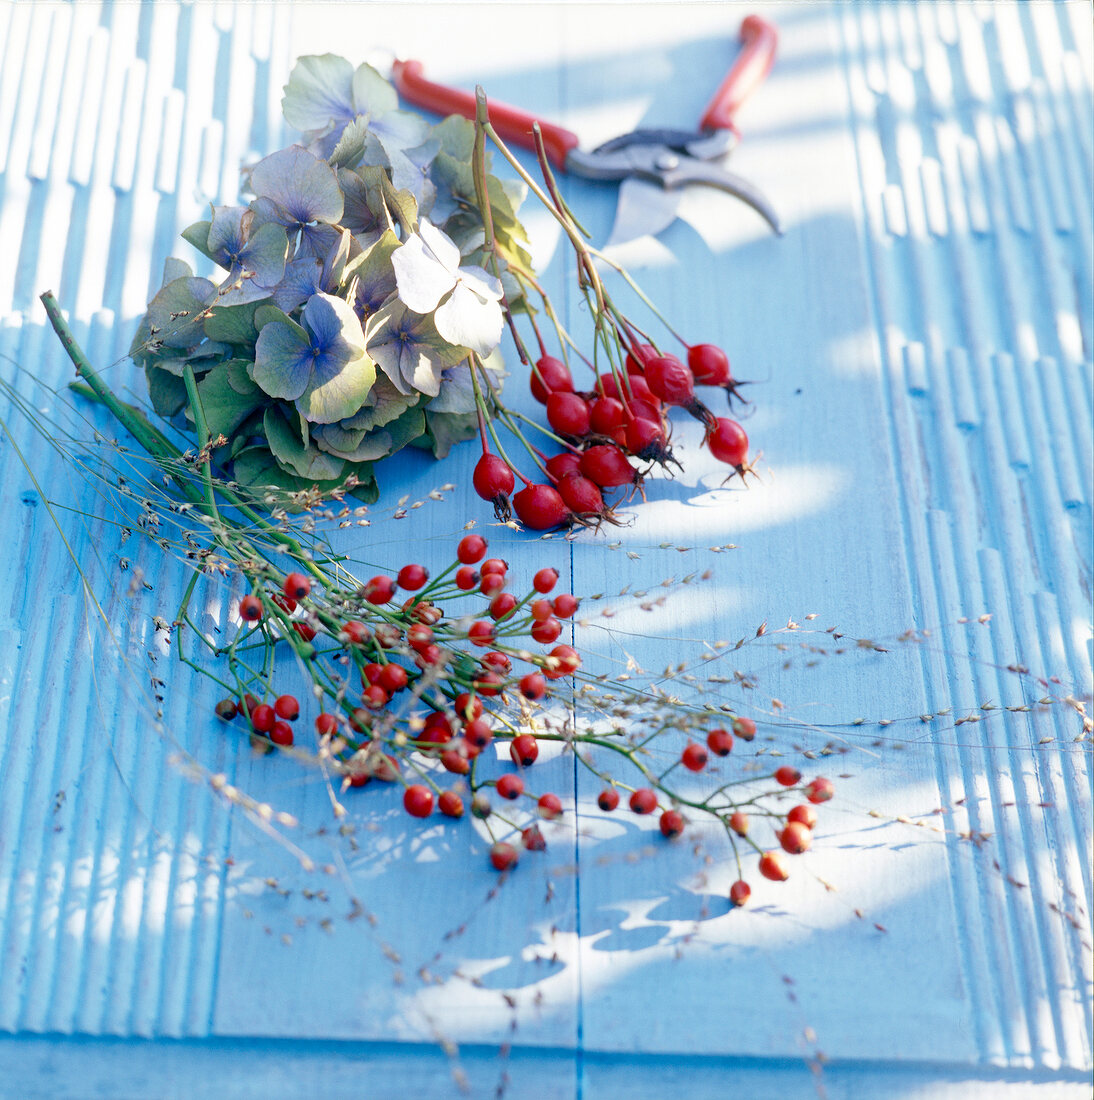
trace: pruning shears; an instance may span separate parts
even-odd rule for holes
[[[532,114],[494,101],[487,102],[491,123],[503,139],[535,152],[534,124],[538,123],[548,160],[559,170],[596,181],[622,181],[615,225],[608,244],[618,244],[646,233],[656,233],[674,221],[682,189],[695,183],[714,187],[736,196],[757,211],[777,234],[782,233],[778,217],[767,198],[747,180],[717,163],[734,149],[740,137],[734,120],[737,110],[766,77],[774,61],[778,35],[773,25],[755,14],[743,19],[740,30],[741,51],[704,111],[697,130],[638,129],[608,141],[589,152],[580,149],[578,136],[560,126],[537,120]],[[422,62],[395,60],[391,73],[397,90],[408,102],[435,113],[476,118],[476,99],[472,93],[435,84],[424,78]]]

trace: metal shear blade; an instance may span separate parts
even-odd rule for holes
[[[639,129],[606,142],[590,153],[579,150],[577,137],[560,126],[540,122],[521,110],[491,101],[488,106],[492,126],[504,138],[526,148],[536,149],[533,130],[538,128],[548,158],[558,169],[598,181],[622,181],[619,210],[609,244],[660,231],[674,220],[682,188],[695,184],[713,187],[737,197],[757,211],[777,234],[782,232],[773,207],[755,186],[716,163],[733,149],[739,136],[733,119],[738,108],[767,75],[773,62],[777,36],[774,26],[750,14],[741,24],[742,50],[705,111],[697,131],[669,129]],[[477,101],[470,94],[436,85],[423,79],[421,63],[396,61],[392,71],[399,92],[412,103],[440,113],[458,113],[474,119]],[[648,214],[648,224],[643,224],[642,213]]]

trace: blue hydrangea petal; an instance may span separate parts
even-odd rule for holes
[[[252,377],[256,384],[269,396],[285,400],[296,400],[305,392],[312,375],[320,350],[299,326],[281,321],[271,321],[262,327],[257,339]]]
[[[301,131],[323,130],[353,117],[353,92],[354,74],[352,65],[340,56],[329,54],[301,56],[294,67],[284,90],[282,108],[285,119],[292,126]]]
[[[316,293],[308,300],[303,311],[303,321],[316,343],[322,350],[324,358],[345,362],[365,354],[365,341],[360,322],[353,310],[345,301],[324,293]]]
[[[235,266],[247,243],[253,212],[246,207],[238,206],[213,206],[213,216],[209,226],[207,242],[208,254],[221,266],[229,270]]]
[[[273,200],[297,225],[304,226],[311,222],[338,223],[343,213],[343,198],[334,169],[301,146],[294,145],[269,155],[254,166],[251,175],[251,186],[257,196]]]
[[[311,297],[322,289],[321,282],[322,263],[314,257],[303,257],[292,261],[287,265],[284,275],[272,293],[273,302],[285,313],[291,313]]]
[[[361,64],[352,76],[352,88],[353,114],[369,114],[375,119],[382,115],[396,110],[398,106],[398,97],[394,88],[377,70],[366,64]]]

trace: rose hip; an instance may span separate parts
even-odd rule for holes
[[[747,457],[749,443],[747,435],[741,425],[735,421],[724,418],[716,418],[710,426],[704,441],[714,457],[720,461],[737,468],[743,468]]]
[[[490,453],[484,453],[477,463],[473,473],[473,486],[479,497],[493,504],[495,514],[500,522],[506,522],[512,517],[509,496],[515,488],[514,472],[503,459]]]
[[[514,738],[510,745],[510,756],[518,766],[527,767],[532,765],[538,757],[539,752],[538,743],[534,735],[530,734],[521,734]]]
[[[283,592],[286,597],[293,600],[300,600],[305,598],[309,595],[311,588],[311,580],[305,575],[298,572],[291,572],[285,579],[283,583]]]
[[[521,522],[531,530],[548,530],[559,526],[569,518],[570,512],[558,490],[552,486],[543,484],[534,484],[525,487],[513,497],[513,506]]]
[[[614,444],[600,444],[587,449],[581,457],[581,473],[601,488],[609,488],[635,484],[638,477],[637,471],[631,466],[622,450]]]
[[[470,534],[462,538],[457,547],[457,557],[460,562],[466,565],[476,564],[484,558],[487,550],[487,542],[483,537],[476,534]]]
[[[653,790],[648,788],[639,788],[632,793],[629,800],[630,809],[637,814],[649,814],[657,807],[657,797]]]
[[[609,787],[600,792],[597,799],[599,808],[605,812],[610,812],[616,809],[619,805],[620,797],[618,790],[613,787]]]
[[[556,392],[573,392],[573,380],[569,369],[563,361],[551,356],[543,356],[536,363],[530,379],[530,390],[534,398],[541,404],[546,404],[549,394]]]

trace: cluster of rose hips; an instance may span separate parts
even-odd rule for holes
[[[688,347],[687,363],[640,341],[628,329],[617,333],[624,353],[624,368],[597,375],[592,390],[577,392],[571,372],[565,361],[544,353],[534,364],[530,378],[531,394],[545,407],[547,422],[568,448],[552,457],[541,456],[544,481],[534,482],[485,447],[472,479],[478,496],[493,503],[498,519],[508,520],[513,509],[524,526],[534,530],[554,529],[564,524],[596,525],[614,521],[613,506],[604,498],[614,490],[635,491],[652,465],[679,464],[670,448],[668,410],[679,406],[704,423],[703,443],[714,456],[742,476],[748,471],[748,436],[736,420],[716,417],[695,395],[695,385],[722,387],[732,403],[740,384],[733,379],[727,355],[714,344],[699,344]],[[509,503],[518,477],[525,484]]]
[[[533,792],[525,778],[545,739],[620,752],[639,772],[637,787],[596,769],[583,751],[578,757],[607,783],[596,800],[601,812],[616,811],[624,797],[635,815],[659,814],[660,832],[670,840],[685,832],[689,808],[722,821],[735,848],[742,841],[760,854],[759,873],[775,881],[788,877],[780,850],[764,851],[750,835],[750,813],[774,821],[781,850],[794,855],[808,849],[816,816],[813,806],[832,797],[832,783],[819,777],[803,787],[800,772],[785,764],[768,777],[776,786],[743,802],[732,782],[700,802],[672,784],[670,775],[678,765],[693,774],[704,772],[711,757],[728,757],[736,740],[753,741],[757,728],[751,719],[735,716],[729,728],[709,729],[703,742],[691,740],[663,772],[653,773],[632,743],[615,735],[559,730],[535,712],[557,681],[578,674],[582,661],[571,645],[557,643],[564,622],[575,614],[580,602],[568,592],[554,593],[559,575],[553,567],[540,568],[523,598],[508,590],[509,568],[501,558],[487,558],[487,541],[476,533],[461,538],[454,562],[432,581],[422,566],[408,563],[395,576],[377,575],[351,594],[314,591],[308,575],[293,571],[278,585],[260,585],[240,602],[240,616],[248,627],[259,626],[273,644],[286,639],[310,671],[320,710],[314,721],[316,751],[341,776],[343,788],[361,787],[373,780],[403,783],[403,806],[410,816],[424,820],[435,812],[461,819],[468,810],[491,834],[490,862],[500,871],[514,867],[522,851],[540,851],[547,845],[537,819],[556,820],[564,808],[555,792]],[[247,689],[216,704],[221,719],[245,718],[256,742],[288,748],[302,707],[295,695],[276,692],[267,679],[262,700]],[[495,741],[507,744],[515,770],[495,777],[481,767],[483,752]],[[784,814],[769,807],[770,799],[800,786],[806,801]],[[527,806],[532,822],[491,803],[491,789],[502,805]],[[742,879],[729,894],[734,905],[742,905],[751,891]],[[452,601],[478,597],[477,611],[450,610]],[[528,639],[551,648],[545,653],[525,649]],[[441,786],[443,773],[456,777],[452,786]],[[666,734],[680,724],[667,721]]]
[[[455,562],[431,583],[424,567],[408,563],[394,577],[378,575],[359,587],[353,600],[339,603],[353,607],[355,618],[335,613],[331,599],[315,599],[308,575],[291,572],[277,588],[260,586],[240,601],[239,614],[244,623],[272,625],[270,640],[288,639],[309,668],[322,709],[314,721],[318,750],[334,763],[348,787],[364,786],[371,778],[405,783],[404,806],[412,816],[427,817],[436,806],[449,817],[463,816],[464,802],[458,790],[441,791],[423,761],[434,760],[453,775],[466,776],[496,735],[508,740],[513,762],[527,767],[539,756],[536,736],[520,732],[506,708],[515,693],[525,708],[550,694],[550,682],[574,675],[581,659],[572,646],[558,642],[563,621],[575,614],[580,602],[567,591],[552,595],[560,574],[550,566],[536,571],[530,592],[521,599],[508,590],[508,564],[500,558],[487,558],[487,541],[476,533],[460,539]],[[249,692],[219,701],[215,712],[226,721],[242,715],[258,739],[283,748],[294,745],[292,723],[300,714],[299,700],[287,693],[262,703]],[[474,614],[445,615],[446,602],[475,593],[483,602]],[[504,799],[518,799],[525,793],[519,774],[493,782]],[[557,795],[540,797],[539,810],[546,816],[562,812]],[[323,672],[323,658],[359,676],[359,693],[344,673]],[[527,638],[551,648],[545,653],[531,653],[524,645]],[[411,594],[401,605],[392,605],[399,590]],[[514,672],[514,660],[532,667]],[[501,704],[494,712],[485,709],[494,699]]]

